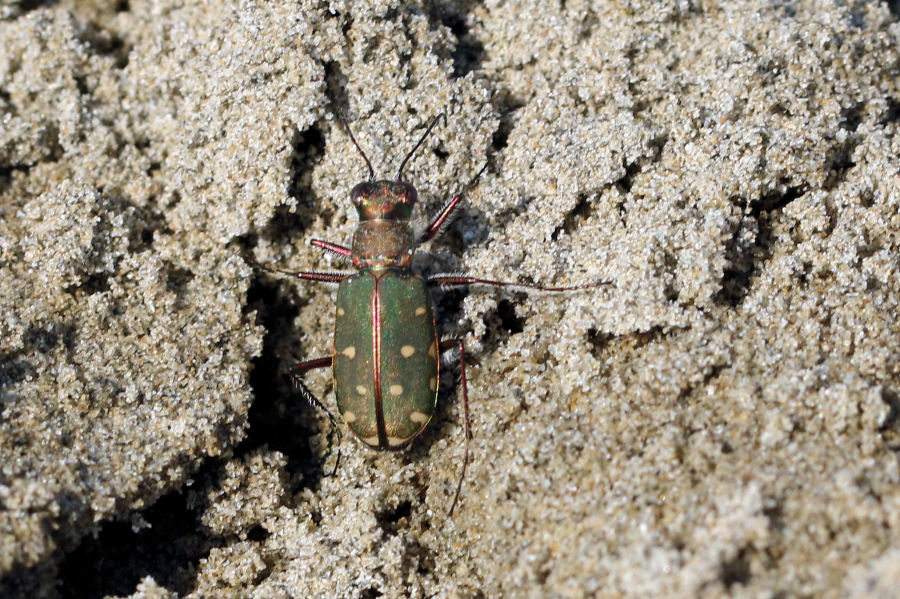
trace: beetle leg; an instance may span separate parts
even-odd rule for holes
[[[335,254],[344,258],[352,258],[352,249],[327,241],[316,239],[311,239],[309,244],[320,248],[324,250]]]
[[[462,200],[464,195],[475,183],[481,175],[488,167],[488,163],[485,164],[465,187],[462,193],[455,196],[443,206],[438,214],[431,223],[424,233],[420,235],[415,244],[417,246],[433,238],[444,229],[453,215],[454,211]]]
[[[600,281],[592,283],[573,286],[559,287],[548,287],[536,285],[513,282],[491,280],[478,278],[459,274],[449,273],[441,273],[430,276],[426,281],[445,287],[477,285],[483,285],[499,287],[508,287],[547,292],[566,292],[594,288],[612,284],[607,281]]]
[[[462,200],[462,195],[457,195],[445,204],[426,230],[417,240],[416,245],[420,245],[425,242],[435,237],[447,224],[455,209]]]
[[[335,419],[331,413],[321,401],[311,392],[302,379],[302,374],[310,370],[332,366],[332,357],[326,357],[306,361],[298,363],[294,368],[291,375],[292,382],[304,398],[311,406],[320,410],[326,414],[330,421],[333,431],[337,433],[338,439],[338,451],[332,476],[336,473],[338,467],[340,456],[340,443],[342,438],[342,434]]]
[[[442,352],[454,347],[458,348],[460,369],[460,385],[462,392],[465,421],[465,433],[464,456],[462,468],[457,486],[449,512],[451,518],[455,508],[460,494],[469,459],[469,442],[471,435],[470,413],[468,399],[464,343],[462,338],[445,340],[440,342],[440,351]]]
[[[269,272],[291,276],[301,279],[329,283],[339,283],[357,273],[339,272],[307,271],[291,272],[262,266],[263,269]]]

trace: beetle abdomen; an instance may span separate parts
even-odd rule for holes
[[[439,370],[438,347],[429,293],[422,278],[395,271],[388,271],[377,276],[366,270],[342,282],[338,290],[336,323],[333,353],[335,391],[338,410],[348,427],[367,445],[383,449],[394,449],[404,446],[418,435],[432,418],[436,403]]]

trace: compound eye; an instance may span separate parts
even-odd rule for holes
[[[402,195],[404,199],[403,203],[411,206],[417,203],[417,191],[412,185],[403,183]]]
[[[369,182],[363,182],[356,185],[351,192],[351,199],[354,204],[358,204],[360,200],[364,199],[372,194],[373,190],[373,185]]]

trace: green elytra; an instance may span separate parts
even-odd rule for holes
[[[299,375],[313,369],[332,366],[337,409],[345,425],[368,447],[381,450],[402,449],[423,432],[435,413],[440,375],[440,353],[455,347],[459,352],[460,379],[465,419],[465,447],[461,473],[449,512],[451,517],[458,500],[469,459],[470,423],[464,345],[461,338],[440,341],[434,319],[429,286],[465,286],[477,284],[555,292],[592,288],[607,284],[603,282],[567,287],[549,287],[484,279],[454,274],[439,274],[424,278],[411,272],[411,259],[416,247],[438,235],[462,199],[461,193],[447,202],[425,231],[416,237],[409,220],[418,198],[414,186],[401,180],[404,166],[444,115],[437,116],[401,163],[395,180],[375,180],[374,169],[347,126],[347,132],[368,167],[370,180],[356,185],[350,195],[360,217],[351,248],[314,238],[310,244],[352,261],[355,272],[339,273],[313,271],[284,273],[303,279],[338,284],[334,338],[331,356],[300,362],[295,368],[297,385],[309,402],[324,411],[335,425],[330,412],[306,387]]]
[[[402,268],[366,268],[340,283],[337,295],[337,314],[332,355],[335,393],[338,412],[351,431],[368,446],[378,449],[397,449],[406,445],[422,432],[435,412],[439,376],[438,343],[429,294],[423,279]]]

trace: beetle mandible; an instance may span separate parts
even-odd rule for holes
[[[415,235],[410,220],[418,196],[414,185],[403,181],[403,168],[445,114],[440,114],[431,122],[425,132],[401,163],[395,180],[376,180],[372,165],[345,123],[348,134],[367,165],[370,179],[354,186],[350,196],[360,218],[350,247],[314,238],[310,244],[352,261],[355,272],[275,271],[302,279],[338,284],[335,326],[331,356],[301,362],[294,367],[295,382],[308,401],[325,412],[336,426],[330,412],[308,389],[299,375],[313,369],[331,367],[337,408],[344,423],[368,447],[379,450],[399,450],[419,436],[431,420],[436,409],[441,366],[439,355],[455,347],[459,352],[460,380],[465,419],[465,444],[463,464],[449,514],[454,513],[469,459],[470,420],[463,338],[439,339],[429,287],[466,286],[475,284],[552,292],[574,291],[609,284],[605,281],[569,287],[547,287],[446,273],[423,277],[412,272],[411,263],[414,250],[440,233],[463,198],[462,192],[446,203],[422,234]]]

